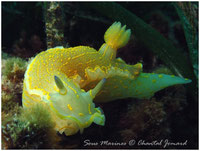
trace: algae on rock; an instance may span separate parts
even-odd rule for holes
[[[24,108],[20,108],[20,112],[19,113],[14,115],[15,116],[8,116],[4,121],[3,119],[2,130],[2,134],[3,142],[2,144],[4,149],[37,149],[54,148],[58,148],[57,143],[59,139],[54,128],[55,125],[52,121],[48,111],[45,106],[44,106],[40,104],[37,104],[28,109]]]
[[[14,57],[7,57],[2,59],[2,84],[2,111],[6,113],[11,112],[11,110],[15,108],[16,106],[21,104],[21,98],[23,83],[23,79],[25,71],[27,66],[27,62],[24,60],[20,58]]]
[[[58,46],[65,46],[66,44],[66,42],[64,40],[64,29],[63,14],[61,4],[60,2],[45,2],[44,12],[45,20],[46,32],[46,36],[47,48],[52,48]]]

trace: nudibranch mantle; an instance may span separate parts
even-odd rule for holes
[[[22,99],[24,107],[29,107],[35,103],[40,103],[48,106],[50,113],[56,124],[56,130],[67,135],[72,135],[80,131],[82,133],[84,129],[91,125],[92,122],[103,126],[105,122],[105,116],[100,108],[95,108],[93,101],[98,102],[106,102],[122,98],[132,97],[137,98],[149,98],[154,95],[154,93],[166,87],[176,84],[183,84],[191,82],[191,80],[169,75],[148,73],[142,73],[142,64],[140,63],[133,65],[126,64],[121,58],[116,58],[117,49],[126,45],[130,38],[131,33],[130,29],[126,30],[126,26],[121,27],[121,23],[116,22],[111,26],[109,27],[104,36],[105,42],[98,51],[90,47],[84,46],[79,46],[71,48],[66,48],[58,47],[49,49],[40,53],[32,60],[28,66],[25,74]]]

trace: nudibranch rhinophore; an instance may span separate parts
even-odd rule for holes
[[[131,31],[130,29],[126,30],[126,25],[122,27],[120,22],[115,22],[106,30],[104,37],[105,42],[98,51],[90,47],[84,46],[80,46],[69,48],[58,47],[49,49],[38,54],[29,64],[26,71],[24,80],[22,102],[23,100],[23,107],[30,107],[35,103],[39,103],[47,106],[52,117],[56,124],[55,129],[61,133],[65,133],[67,135],[72,135],[80,131],[82,133],[84,129],[90,126],[92,122],[101,125],[105,125],[105,117],[100,107],[95,107],[94,102],[106,102],[118,99],[130,97],[137,98],[148,98],[153,97],[154,93],[166,87],[178,84],[185,84],[191,82],[191,80],[178,77],[171,75],[148,73],[142,73],[142,64],[140,63],[133,65],[126,64],[121,58],[116,58],[117,49],[126,45],[130,39]]]

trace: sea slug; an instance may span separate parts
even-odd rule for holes
[[[24,80],[22,102],[23,100],[23,107],[29,107],[33,105],[33,103],[39,103],[48,106],[51,115],[56,124],[55,129],[61,133],[65,133],[67,135],[72,135],[80,131],[82,133],[84,129],[90,126],[92,122],[101,125],[105,125],[105,117],[102,110],[99,107],[95,108],[94,102],[106,102],[115,100],[121,98],[133,97],[136,98],[149,98],[154,95],[154,93],[166,87],[177,84],[183,84],[191,82],[191,80],[178,77],[171,75],[148,73],[142,73],[142,64],[140,63],[133,65],[126,64],[121,58],[116,58],[117,49],[126,45],[130,38],[131,33],[130,29],[126,30],[126,25],[122,27],[120,22],[116,22],[109,27],[104,36],[105,43],[100,48],[98,51],[90,47],[84,46],[80,46],[69,48],[58,47],[49,49],[38,54],[29,64],[26,71]]]

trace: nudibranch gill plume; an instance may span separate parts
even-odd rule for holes
[[[105,42],[98,51],[88,46],[79,46],[71,48],[55,47],[39,53],[30,63],[27,68],[24,79],[22,100],[23,106],[27,108],[36,103],[40,103],[42,105],[48,106],[49,112],[56,124],[55,129],[61,133],[65,133],[67,135],[72,135],[80,131],[82,133],[84,129],[90,126],[93,122],[100,125],[105,125],[105,117],[101,108],[95,106],[94,102],[107,102],[128,97],[139,98],[148,98],[153,97],[154,93],[166,87],[178,84],[185,84],[191,82],[191,80],[172,75],[148,73],[142,73],[142,64],[140,63],[133,65],[126,64],[125,61],[120,58],[116,58],[117,49],[121,48],[127,44],[130,38],[131,33],[130,29],[126,30],[126,25],[122,27],[120,22],[115,22],[106,30],[104,37]]]

